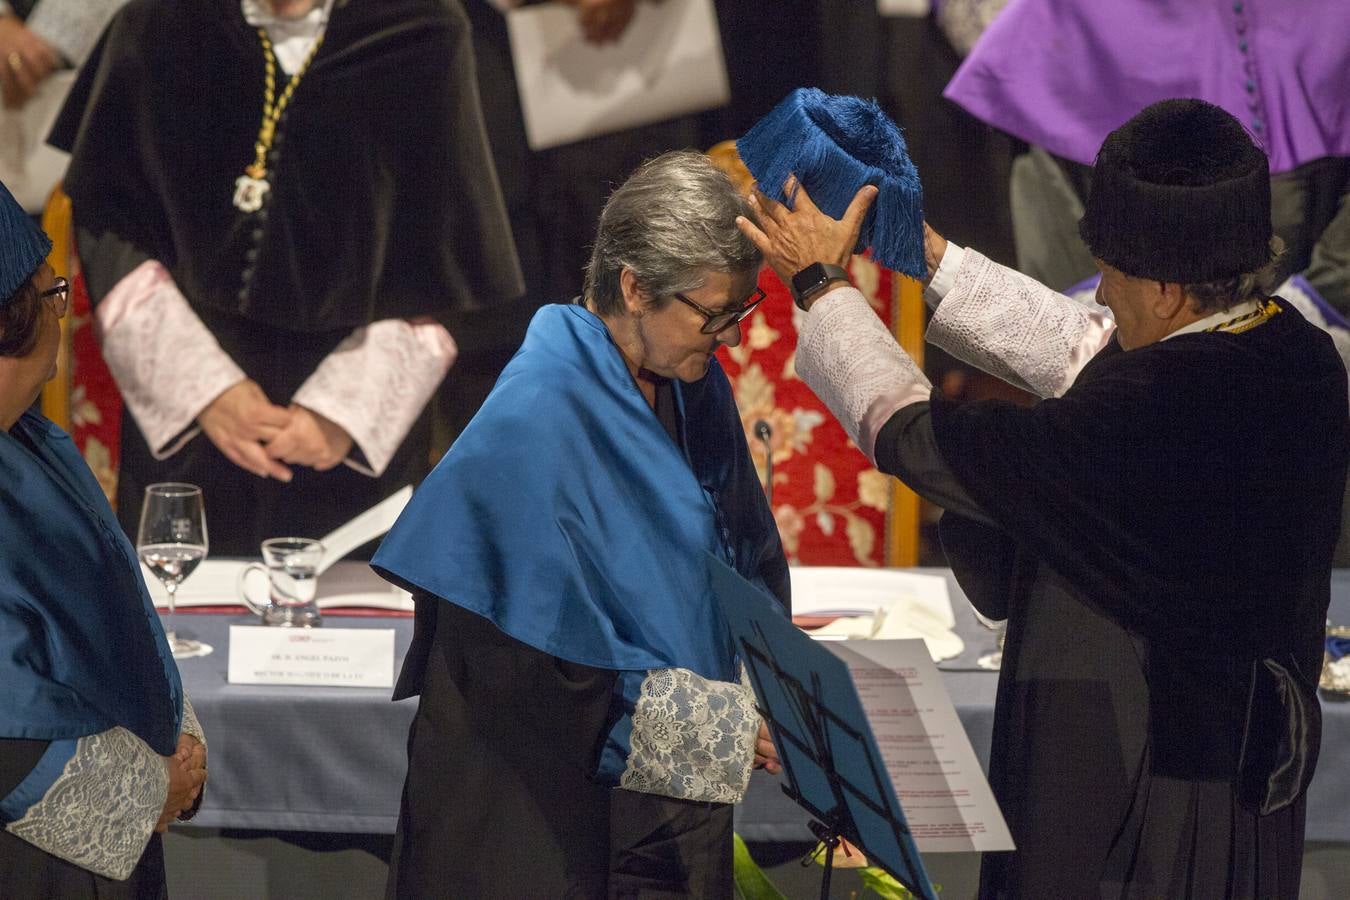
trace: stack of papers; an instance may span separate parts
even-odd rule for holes
[[[358,608],[394,611],[410,611],[414,609],[411,594],[386,582],[363,562],[341,563],[318,582],[317,603],[321,609]],[[237,587],[239,575],[250,561],[234,559],[212,560],[208,559],[180,586],[176,600],[176,608],[185,609],[196,607],[243,606]],[[167,608],[167,596],[161,584],[142,566],[156,608]],[[249,579],[250,596],[257,602],[265,602],[265,577],[257,573]]]
[[[963,652],[964,642],[954,631],[955,622],[945,577],[896,570],[837,567],[792,567],[791,572],[793,620],[814,638],[825,640],[923,638],[934,661],[952,658]]]
[[[535,151],[726,105],[730,98],[729,84],[712,0],[665,0],[659,3],[638,3],[633,20],[616,43],[597,47],[584,40],[575,8],[561,3],[547,3],[509,11],[507,19],[514,67],[529,146]]]

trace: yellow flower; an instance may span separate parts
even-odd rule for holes
[[[775,404],[775,384],[765,376],[763,371],[758,363],[753,363],[743,369],[739,377],[735,380],[734,391],[736,402],[744,417],[752,419],[772,410]]]
[[[860,502],[864,505],[873,509],[884,512],[889,509],[892,489],[891,480],[888,476],[874,468],[860,472],[857,477],[857,495]]]
[[[780,337],[781,333],[769,326],[765,317],[762,312],[757,311],[752,316],[751,323],[746,332],[746,343],[752,351],[756,351],[765,349],[773,345]]]
[[[778,530],[786,553],[791,556],[798,552],[800,544],[800,537],[806,526],[805,519],[795,507],[784,504],[773,511]]]
[[[94,474],[110,503],[114,502],[116,494],[117,473],[111,462],[111,455],[108,448],[95,438],[88,437],[83,454],[87,464]]]

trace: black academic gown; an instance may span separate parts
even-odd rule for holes
[[[626,900],[690,897],[719,900],[733,897],[732,806],[723,803],[691,801],[603,786],[594,779],[606,739],[623,711],[615,699],[619,672],[563,660],[510,637],[485,618],[427,592],[414,589],[417,614],[414,639],[395,690],[395,699],[421,696],[408,739],[408,768],[386,892],[387,900],[416,900],[427,897],[520,898],[602,898]],[[680,443],[683,431],[670,386],[658,383],[655,412],[673,441]],[[772,589],[786,593],[786,567],[782,567]],[[463,847],[481,847],[475,856],[456,852]]]
[[[1305,789],[1315,765],[1320,731],[1316,686],[1344,466],[1350,453],[1345,374],[1328,339],[1287,307],[1241,333],[1186,335],[1126,353],[1113,343],[1092,360],[1065,395],[1027,410],[1000,403],[956,405],[941,399],[901,409],[878,436],[877,463],[947,508],[941,532],[953,569],[976,608],[1007,623],[989,776],[1018,850],[984,855],[981,897],[1278,898],[1297,896],[1301,868]]]
[[[264,60],[258,33],[244,21],[237,0],[133,0],[114,18],[71,93],[50,140],[74,154],[64,185],[73,202],[82,261],[96,305],[121,277],[147,258],[165,264],[190,304],[230,355],[276,404],[283,405],[326,355],[354,329],[384,318],[429,316],[463,329],[475,314],[523,292],[520,272],[482,124],[468,23],[456,0],[347,0],[335,4],[322,46],[296,88],[268,158],[269,195],[258,212],[243,213],[232,205],[235,180],[252,161],[262,112]],[[320,535],[428,470],[429,426],[417,422],[381,479],[370,479],[342,466],[324,474],[302,469],[288,486],[256,478],[231,465],[203,435],[166,461],[155,461],[129,416],[124,420],[118,508],[125,527],[135,529],[144,484],[164,480],[192,481],[206,488],[213,552],[255,555],[259,539],[283,533]]]

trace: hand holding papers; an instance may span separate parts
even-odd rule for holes
[[[539,150],[723,105],[730,95],[717,23],[711,0],[667,0],[661,3],[640,3],[633,19],[617,43],[597,47],[586,41],[574,10],[558,2],[509,11],[507,19],[514,66],[530,148]]]

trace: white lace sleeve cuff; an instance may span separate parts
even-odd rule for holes
[[[108,731],[78,739],[75,751],[59,776],[38,802],[6,827],[8,831],[36,847],[80,867],[115,880],[125,880],[137,864],[164,807],[170,779],[163,759],[131,732],[120,726]]]
[[[689,670],[674,668],[649,671],[643,679],[632,716],[627,760],[618,785],[629,790],[703,802],[736,803],[742,799],[749,782],[760,721],[752,691],[747,685],[706,679]]]
[[[903,406],[930,399],[931,385],[913,359],[901,349],[891,332],[877,316],[861,293],[852,287],[844,287],[833,290],[815,302],[803,318],[796,359],[796,372],[838,418],[849,436],[869,458],[874,458],[875,438],[892,415]]]
[[[381,475],[456,358],[457,348],[447,329],[435,322],[416,323],[390,318],[356,330],[326,357],[295,394],[292,401],[331,420],[345,429],[366,459],[366,466],[350,458],[344,462],[350,467],[374,478]]]
[[[39,0],[26,20],[26,26],[60,53],[73,66],[78,67],[84,63],[110,19],[125,0]]]
[[[150,259],[122,278],[96,309],[103,354],[126,404],[156,459],[167,459],[200,431],[194,423],[199,413],[220,394],[246,377],[188,304],[164,266]]]
[[[183,713],[180,731],[196,738],[205,748],[207,744],[205,735],[189,699],[185,692],[183,699]]]
[[[993,262],[976,251],[965,249],[950,291],[945,293],[929,325],[926,339],[955,357],[1041,397],[1059,396],[1071,385],[1084,365],[1108,342],[1116,327],[1110,317],[1092,310],[1022,274]]]

